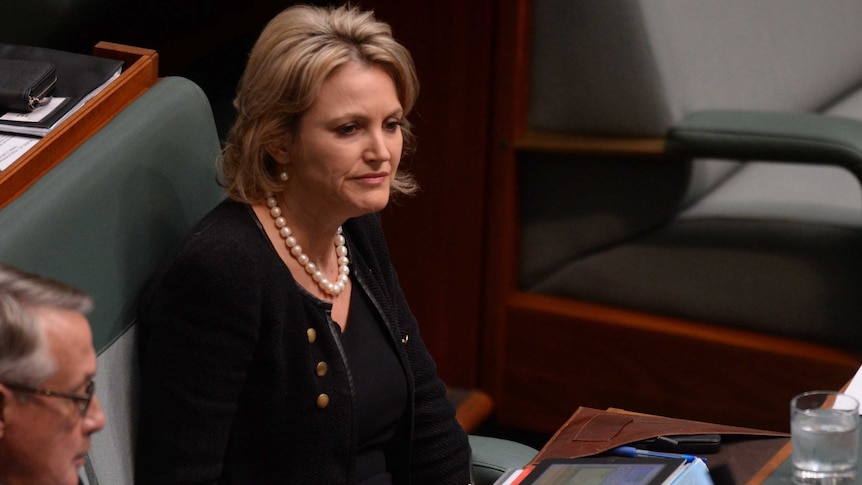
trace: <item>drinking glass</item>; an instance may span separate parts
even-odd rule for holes
[[[815,485],[838,484],[853,482],[856,478],[859,418],[859,402],[851,396],[836,391],[810,391],[795,396],[791,402],[791,426],[793,482],[800,485]]]

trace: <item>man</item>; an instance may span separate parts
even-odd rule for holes
[[[105,417],[95,395],[93,378],[96,371],[96,359],[89,323],[84,315],[92,306],[91,300],[85,293],[61,283],[26,273],[0,264],[0,485],[75,485],[79,483],[78,470],[83,464],[90,445],[90,436],[105,425]]]

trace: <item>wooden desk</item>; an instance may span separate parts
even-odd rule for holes
[[[785,446],[780,449],[758,472],[746,485],[768,485],[787,484],[791,483],[792,465],[790,461],[791,453],[791,444],[789,441]]]
[[[93,55],[125,62],[119,77],[48,134],[9,167],[0,173],[0,208],[4,207],[102,127],[118,113],[155,83],[158,77],[158,54],[153,50],[100,41],[94,48]]]
[[[710,473],[716,485],[758,485],[786,460],[786,455],[782,455],[785,449],[789,449],[789,434],[783,433],[637,413],[616,409],[602,410],[580,407],[557,432],[534,459],[533,464],[548,458],[574,458],[599,454],[618,446],[625,445],[635,441],[661,435],[690,434],[722,434],[722,444],[719,452],[705,455]]]

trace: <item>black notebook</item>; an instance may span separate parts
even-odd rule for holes
[[[51,93],[52,99],[49,103],[29,113],[18,113],[14,112],[0,113],[0,132],[19,134],[41,137],[46,135],[51,130],[119,75],[123,65],[122,61],[108,59],[87,55],[39,47],[0,43],[0,58],[43,61],[55,64],[57,76],[56,86]]]

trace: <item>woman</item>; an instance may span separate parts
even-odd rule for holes
[[[228,197],[196,226],[142,302],[142,402],[137,461],[137,483],[467,484],[469,480],[469,446],[407,305],[390,262],[377,213],[387,205],[391,193],[411,193],[415,184],[398,165],[409,137],[406,120],[419,88],[409,53],[392,38],[388,25],[352,8],[323,9],[303,6],[288,8],[267,25],[252,51],[235,100],[239,114],[224,151],[223,175]]]

